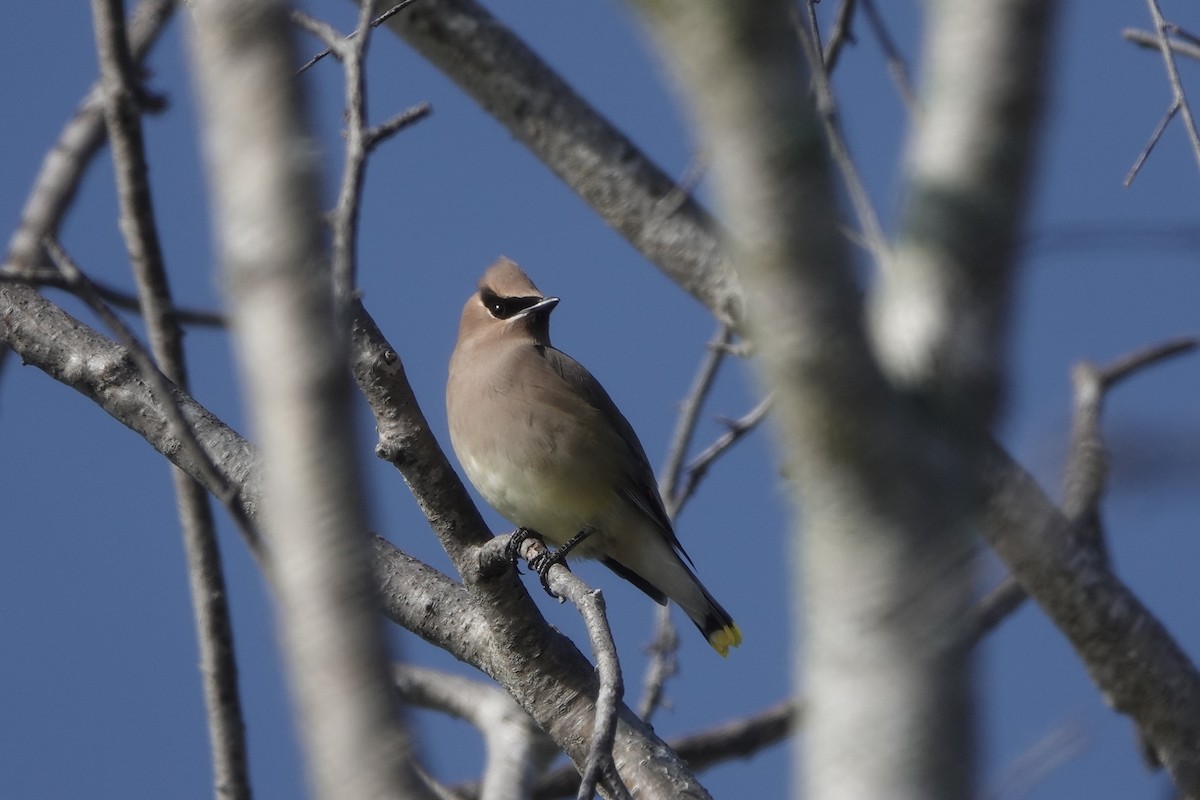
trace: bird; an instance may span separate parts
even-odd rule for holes
[[[651,466],[636,433],[598,381],[581,363],[550,345],[549,315],[561,300],[543,295],[516,262],[502,256],[486,270],[462,311],[457,341],[450,360],[446,399],[451,444],[467,476],[484,500],[517,528],[511,541],[513,559],[521,537],[535,535],[558,549],[530,564],[546,584],[546,572],[569,555],[598,560],[663,606],[668,599],[678,605],[722,657],[743,640],[740,628],[697,578],[667,514]]]

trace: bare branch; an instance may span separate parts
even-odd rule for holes
[[[153,209],[142,132],[134,58],[127,41],[122,0],[93,0],[92,5],[100,66],[103,100],[121,211],[120,224],[138,288],[140,307],[155,360],[166,377],[186,392],[188,386],[181,332],[175,314]],[[213,517],[205,488],[176,467],[170,468],[181,519],[191,595],[201,659],[200,666],[213,759],[213,795],[224,800],[246,800],[251,797],[244,723],[240,702],[233,637],[224,576]],[[253,531],[246,520],[237,514],[247,532]],[[162,392],[163,402],[171,403],[169,393]]]
[[[1154,32],[1135,29],[1124,29],[1121,33],[1123,38],[1139,46],[1161,52],[1161,44],[1159,36]],[[1178,54],[1196,60],[1200,60],[1200,45],[1193,42],[1171,38],[1168,42],[1171,49]]]
[[[103,142],[106,133],[101,89],[98,82],[89,91],[72,118],[64,128],[54,146],[49,149],[23,209],[20,224],[9,241],[5,262],[27,271],[41,266],[44,255],[42,241],[45,236],[56,236],[60,222],[73,200],[87,166]],[[133,13],[129,28],[130,49],[134,63],[140,65],[156,42],[176,7],[174,0],[142,0]]]
[[[720,321],[732,322],[741,318],[741,291],[720,244],[718,225],[690,195],[680,204],[674,179],[647,158],[636,145],[581,97],[514,33],[474,0],[442,0],[415,4],[406,13],[394,16],[387,26],[466,91],[590,205],[600,217],[686,291],[706,305]]]
[[[728,351],[727,346],[732,342],[732,330],[722,323],[713,339],[707,346],[702,360],[687,395],[680,406],[678,418],[668,449],[666,463],[661,472],[660,491],[667,503],[667,512],[672,519],[678,514],[681,504],[675,501],[684,462],[691,445],[703,406],[710,392],[718,370]]]
[[[27,270],[20,269],[14,264],[5,264],[5,269],[0,271],[0,281],[8,281],[43,287],[48,287],[72,292],[76,285],[65,278],[60,272],[42,268]],[[221,312],[172,306],[168,316],[179,325],[212,328],[227,328],[227,320]],[[103,300],[115,308],[136,312],[140,312],[140,302],[137,296],[91,279],[91,287]]]
[[[1065,497],[1063,512],[1070,525],[1067,538],[1088,542],[1107,563],[1098,512],[1107,473],[1107,458],[1101,435],[1100,422],[1105,396],[1111,388],[1140,370],[1155,365],[1168,358],[1190,352],[1197,347],[1197,339],[1181,338],[1139,350],[1099,368],[1083,363],[1076,369],[1076,391],[1070,452],[1064,474]],[[969,627],[969,644],[973,646],[1021,606],[1028,596],[1021,584],[1010,575],[983,598],[972,612],[973,621]]]
[[[984,474],[989,499],[981,525],[984,535],[1015,576],[1070,641],[1107,703],[1117,711],[1132,717],[1158,760],[1168,768],[1175,783],[1186,795],[1200,795],[1200,756],[1193,745],[1200,739],[1200,674],[1166,629],[1120,579],[1111,572],[1098,552],[1080,537],[1071,521],[1062,515],[1032,478],[995,445]]]
[[[153,359],[129,328],[90,287],[88,278],[55,240],[48,238],[43,243],[52,262],[75,287],[73,291],[84,299],[104,324],[110,328],[125,347],[165,418],[167,433],[174,441],[164,443],[162,447],[178,446],[186,451],[193,477],[202,482],[226,507],[241,531],[249,548],[262,565],[264,556],[263,543],[245,511],[237,488],[210,457],[196,435],[177,399],[179,393],[154,363]]]
[[[655,608],[655,635],[649,646],[650,657],[643,680],[643,693],[637,707],[637,715],[646,722],[650,722],[656,710],[663,705],[665,682],[678,673],[678,661],[677,657],[680,641],[671,614],[670,604]]]
[[[685,476],[672,501],[676,507],[680,507],[694,494],[713,463],[726,451],[746,435],[755,429],[766,416],[773,404],[773,395],[768,395],[754,408],[742,417],[735,420],[726,420],[727,430],[689,463],[685,471]]]
[[[396,465],[471,593],[479,597],[487,616],[488,646],[456,654],[499,681],[582,770],[587,761],[586,738],[580,732],[592,729],[597,712],[592,700],[600,689],[592,668],[574,646],[546,623],[506,560],[500,557],[505,541],[493,539],[466,491],[432,435],[405,375],[403,365],[367,312],[359,304],[354,323],[354,348],[352,364],[355,377],[373,412],[380,436],[376,454]],[[621,754],[618,765],[623,781],[634,792],[652,795],[682,791],[704,798],[707,792],[643,722],[621,705],[617,718],[616,751]],[[448,649],[461,647],[443,638],[448,631],[425,621],[421,628]],[[417,604],[405,619],[423,619],[437,611]],[[408,604],[402,584],[384,591],[398,603]],[[539,670],[529,671],[524,653],[539,651]],[[560,572],[571,574],[558,566],[549,571],[552,589]]]
[[[809,35],[798,25],[798,38],[808,62],[816,101],[833,161],[841,174],[846,190],[859,222],[866,248],[874,258],[878,269],[886,271],[891,259],[891,248],[880,224],[868,192],[851,154],[841,127],[836,101],[829,80],[829,74],[824,60],[813,5],[809,2]]]
[[[834,71],[844,45],[855,41],[851,28],[857,5],[857,0],[841,0],[835,13],[835,20],[827,43],[824,49],[822,58],[825,71],[830,74]],[[810,14],[813,4],[813,0],[809,0]]]
[[[341,59],[343,51],[341,47],[343,40],[339,38],[333,28],[302,12],[293,11],[293,22],[294,22],[328,43],[328,47],[312,57],[297,70],[297,74],[303,73],[325,57],[332,54]],[[369,27],[374,28],[385,22],[393,16],[418,0],[403,0],[372,20]],[[366,28],[360,25],[355,31],[345,37],[345,40],[351,40],[359,35]]]
[[[700,771],[736,758],[750,757],[784,740],[793,734],[801,725],[803,713],[803,702],[796,700],[788,700],[749,716],[718,725],[707,730],[673,739],[668,743],[669,747],[687,761],[693,770]],[[574,795],[578,784],[578,775],[571,767],[565,767],[550,772],[539,782],[532,796],[533,800],[553,800]],[[455,791],[466,799],[479,797],[477,784],[465,784],[455,787]]]
[[[579,612],[585,623],[596,662],[596,668],[599,678],[595,704],[595,716],[591,729],[586,759],[580,770],[582,778],[577,795],[578,800],[589,800],[595,793],[598,781],[603,778],[610,793],[617,798],[628,798],[628,791],[617,772],[613,761],[618,709],[621,705],[624,690],[619,661],[606,616],[603,598],[599,590],[594,590],[571,572],[564,562],[552,565],[546,576],[546,587],[557,599],[570,601]],[[498,574],[508,566],[508,547],[513,533],[490,541],[479,551],[480,571],[486,574]],[[547,553],[545,545],[535,537],[528,537],[521,544],[520,554],[529,562]]]
[[[906,62],[890,33],[873,0],[862,0],[868,21],[885,57],[889,72],[901,98],[911,116],[916,116],[920,109],[920,104],[911,80]]]
[[[1169,27],[1162,15],[1157,0],[1147,0],[1147,4],[1158,40],[1158,45],[1168,77],[1172,91],[1174,103],[1178,105],[1184,121],[1195,159],[1200,168],[1200,135],[1183,87],[1175,61],[1174,54],[1168,35]]]
[[[1170,122],[1180,109],[1180,104],[1174,100],[1156,126],[1150,138],[1139,154],[1123,181],[1123,187],[1128,189],[1142,168]]]
[[[559,750],[549,738],[513,700],[509,695],[492,685],[446,673],[409,665],[398,665],[393,669],[396,681],[406,701],[410,704],[445,712],[469,722],[484,736],[487,756],[479,796],[484,800],[522,800],[531,796],[535,781]],[[453,797],[460,797],[459,792],[451,792]]]
[[[346,109],[345,148],[343,173],[337,206],[332,219],[333,239],[332,263],[331,267],[334,295],[340,317],[349,320],[349,305],[356,281],[355,274],[357,267],[357,228],[362,190],[364,185],[368,144],[367,121],[367,103],[364,73],[364,62],[372,28],[369,21],[375,8],[375,0],[364,0],[360,7],[357,30],[361,33],[351,39],[343,49],[342,63],[345,74]]]
[[[996,791],[988,796],[997,800],[1018,800],[1027,796],[1032,788],[1043,781],[1054,771],[1080,754],[1086,746],[1088,737],[1081,723],[1071,720],[1056,726],[1015,759],[1006,771]]]
[[[1002,622],[1021,607],[1028,596],[1025,590],[1015,578],[1009,576],[982,598],[971,612],[971,621],[965,634],[965,641],[968,646],[974,647]]]
[[[368,128],[366,132],[365,143],[368,151],[372,150],[377,146],[396,134],[428,116],[432,113],[432,106],[427,102],[423,102],[395,115],[379,125]]]
[[[394,697],[377,598],[370,585],[370,557],[354,441],[347,327],[338,313],[320,233],[315,152],[304,123],[285,4],[253,0],[214,0],[192,19],[192,64],[199,88],[216,231],[239,347],[237,352],[264,465],[262,525],[274,544],[270,565],[279,627],[309,775],[316,797],[344,800],[430,797],[414,765],[415,758]]]

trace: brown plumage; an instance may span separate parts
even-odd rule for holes
[[[514,262],[502,257],[487,270],[462,312],[458,339],[450,364],[447,405],[452,444],[470,480],[488,503],[513,523],[541,535],[548,544],[560,546],[582,531],[589,533],[570,554],[600,560],[661,604],[669,598],[680,606],[722,656],[742,639],[736,624],[698,581],[666,515],[649,462],[635,433],[600,384],[580,363],[550,345],[549,316],[559,299],[545,297]]]

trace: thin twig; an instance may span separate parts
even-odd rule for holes
[[[1134,352],[1109,363],[1101,370],[1100,375],[1104,388],[1108,391],[1138,371],[1155,365],[1174,356],[1187,354],[1200,347],[1200,339],[1193,337],[1182,337]]]
[[[675,520],[686,500],[676,502],[677,490],[682,474],[683,465],[692,444],[702,408],[710,393],[721,363],[729,355],[734,333],[728,325],[721,324],[707,347],[687,395],[681,405],[660,481],[660,490],[669,517]],[[638,705],[638,715],[647,722],[662,702],[665,682],[678,672],[676,656],[679,645],[679,639],[668,606],[659,607],[655,613],[655,634],[649,649],[650,659],[643,677],[642,697]]]
[[[47,236],[42,242],[51,261],[70,280],[76,284],[75,291],[101,320],[116,336],[133,360],[171,427],[174,438],[189,452],[201,479],[208,485],[218,487],[213,493],[227,509],[239,528],[251,552],[265,569],[264,544],[253,523],[239,500],[237,487],[232,485],[214,463],[196,437],[176,401],[173,386],[157,367],[149,354],[130,329],[91,286],[90,280],[79,268],[56,240]]]
[[[342,317],[349,321],[349,312],[347,306],[355,285],[357,231],[362,191],[365,180],[367,149],[367,103],[364,70],[364,62],[372,28],[369,21],[374,11],[375,0],[361,0],[358,22],[358,29],[362,34],[351,38],[343,49],[342,63],[345,72],[346,98],[346,135],[345,160],[339,197],[333,220],[332,280],[335,298]]]
[[[365,137],[365,144],[368,152],[392,136],[430,115],[433,110],[430,102],[423,102],[395,115],[379,125],[368,128]]]
[[[297,74],[301,74],[331,53],[340,58],[340,52],[337,44],[321,34],[316,34],[321,38],[329,43],[326,49],[316,54],[297,70]],[[404,0],[370,21],[369,27],[374,28],[385,22],[397,13],[418,0]],[[316,33],[293,12],[293,21],[310,31]],[[361,25],[355,31],[345,37],[346,40],[354,39],[365,28]],[[314,19],[308,16],[309,21]],[[330,26],[329,31],[333,30]]]
[[[0,273],[0,281],[23,283],[33,286],[60,289],[71,293],[77,287],[59,272],[41,268],[28,271],[15,270],[16,264],[6,266]],[[226,328],[228,324],[226,317],[221,312],[173,306],[167,315],[179,325],[212,328]],[[113,307],[139,313],[141,309],[140,302],[136,296],[98,281],[92,280],[92,287],[97,294]]]
[[[1193,45],[1200,45],[1200,37],[1182,28],[1176,24],[1170,22],[1169,27],[1169,31],[1177,35]]]
[[[891,260],[891,249],[878,218],[869,194],[851,154],[840,121],[836,102],[822,55],[822,48],[815,13],[810,0],[808,36],[802,29],[796,33],[810,67],[817,108],[826,133],[831,155],[841,174],[849,197],[856,214],[867,249],[872,255],[881,271],[886,271]]]
[[[655,634],[648,649],[650,658],[644,675],[642,697],[638,704],[637,713],[642,720],[649,723],[655,711],[664,705],[664,688],[667,681],[678,673],[678,653],[680,642],[677,630],[672,620],[670,604],[657,607],[655,614]]]
[[[727,421],[727,430],[688,465],[683,482],[673,499],[676,506],[680,506],[692,496],[714,461],[759,424],[771,408],[773,397],[769,395],[753,409],[741,418]]]
[[[1160,139],[1170,122],[1180,109],[1180,104],[1174,100],[1156,126],[1150,138],[1140,153],[1124,179],[1122,184],[1123,188],[1129,188]]]
[[[394,116],[379,126],[369,127],[367,123],[367,97],[364,68],[371,30],[401,9],[406,3],[394,7],[383,15],[372,20],[376,0],[362,0],[355,34],[342,38],[331,25],[298,10],[290,12],[293,22],[326,42],[342,63],[345,74],[346,122],[343,172],[337,205],[332,215],[333,240],[331,266],[334,293],[343,317],[349,319],[348,302],[354,290],[357,261],[357,229],[368,154],[377,145],[428,115],[432,109],[429,103],[422,103]]]
[[[851,28],[857,5],[857,0],[841,0],[835,13],[833,27],[823,53],[823,61],[826,72],[832,74],[837,65],[843,47],[848,43],[854,43],[855,39]]]
[[[87,166],[104,142],[106,132],[101,88],[98,82],[89,89],[72,118],[65,126],[44,159],[22,211],[20,224],[9,241],[5,261],[24,270],[32,270],[44,262],[43,237],[56,235],[62,219],[73,201]],[[134,10],[129,27],[129,38],[135,64],[141,64],[169,21],[177,4],[171,0],[142,0]]]
[[[1181,81],[1168,35],[1168,26],[1161,13],[1157,0],[1146,0],[1153,21],[1160,49],[1172,90],[1174,99],[1180,108],[1198,167],[1200,167],[1200,136]]]
[[[1153,32],[1136,29],[1124,29],[1121,34],[1124,39],[1144,48],[1160,52],[1160,41],[1158,36]],[[1200,60],[1200,44],[1176,39],[1170,39],[1169,44],[1172,50],[1177,54],[1196,60]]]
[[[881,15],[872,0],[862,0],[868,21],[884,54],[889,72],[897,87],[898,92],[910,115],[915,115],[920,109],[919,101],[911,80],[907,65],[895,41],[891,36]]]
[[[663,197],[656,207],[656,212],[663,215],[669,215],[680,209],[691,198],[692,194],[704,177],[711,162],[711,154],[705,149],[701,149],[693,155],[677,182]]]
[[[978,602],[971,612],[971,617],[964,639],[965,646],[973,647],[979,643],[1001,623],[1022,606],[1028,595],[1013,576],[1006,576],[997,586]]]
[[[728,347],[732,341],[732,328],[722,323],[707,347],[687,395],[681,404],[677,421],[668,449],[666,463],[661,473],[660,491],[666,502],[668,515],[673,519],[679,512],[680,504],[674,502],[686,457],[691,445],[703,406],[710,392],[720,365],[729,352]]]
[[[152,202],[138,100],[141,95],[125,27],[122,0],[93,0],[92,4],[104,99],[104,107],[120,207],[120,225],[138,289],[139,304],[154,357],[163,374],[184,392],[188,390],[182,332],[176,320]],[[200,660],[200,668],[211,747],[214,794],[227,800],[248,800],[252,795],[249,780],[244,718],[242,711],[228,597],[212,511],[205,488],[178,468],[170,467],[179,510]],[[163,403],[171,406],[171,400],[164,396]]]
[[[1085,727],[1078,720],[1069,720],[1052,729],[1014,760],[1003,776],[996,791],[987,795],[992,800],[1019,800],[1029,795],[1030,791],[1056,770],[1082,753],[1087,743],[1088,737]]]

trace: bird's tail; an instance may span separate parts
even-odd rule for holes
[[[611,557],[604,559],[604,563],[617,574],[631,582],[660,604],[669,599],[677,604],[705,636],[710,645],[723,657],[727,656],[730,647],[737,646],[742,642],[742,633],[727,611],[716,601],[691,570],[673,550],[655,553],[623,553],[627,557],[620,562]],[[623,561],[641,562],[632,564]]]
[[[687,615],[705,636],[710,645],[723,657],[727,656],[730,647],[739,645],[742,641],[742,632],[729,614],[694,577],[695,583],[703,598],[704,603],[685,606],[680,600],[676,601]]]

